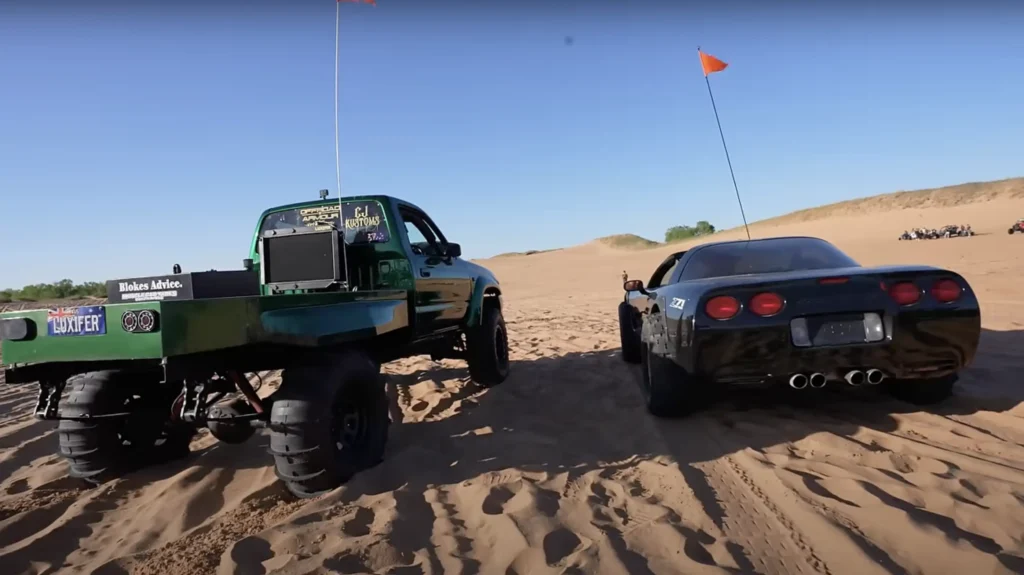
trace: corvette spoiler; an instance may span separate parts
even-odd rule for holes
[[[925,274],[947,275],[962,278],[959,274],[947,269],[930,266],[896,266],[830,268],[771,273],[732,275],[709,278],[687,282],[695,286],[704,284],[708,290],[720,287],[754,287],[762,285],[797,282],[805,280],[836,278],[838,282],[841,278],[851,278],[861,276],[910,277]]]

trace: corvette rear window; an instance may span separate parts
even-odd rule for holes
[[[694,252],[683,270],[681,280],[689,280],[738,275],[821,269],[858,266],[857,262],[828,242],[809,238],[780,238],[745,242],[726,243],[708,246]]]

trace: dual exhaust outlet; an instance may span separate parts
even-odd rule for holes
[[[872,385],[876,385],[882,382],[886,376],[882,371],[873,368],[866,371],[850,370],[843,376],[846,382],[852,386],[859,386],[865,383]],[[795,389],[803,389],[807,387],[818,389],[823,388],[827,382],[827,378],[823,373],[816,372],[809,375],[798,373],[792,375],[789,380],[789,386]]]

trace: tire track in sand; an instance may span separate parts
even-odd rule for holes
[[[731,455],[721,459],[693,465],[703,473],[708,485],[714,493],[723,513],[722,528],[726,536],[738,543],[750,562],[758,572],[774,574],[815,574],[832,575],[831,571],[825,561],[796,525],[795,521],[786,514]]]
[[[873,560],[853,534],[829,516],[791,494],[775,473],[748,453],[749,437],[724,425],[711,414],[698,415],[680,420],[655,420],[653,426],[678,464],[682,477],[708,515],[730,542],[729,546],[745,558],[746,570],[769,574],[811,574],[831,575],[838,572],[889,573],[894,572]]]

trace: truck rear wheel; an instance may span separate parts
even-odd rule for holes
[[[61,419],[58,424],[59,450],[70,466],[69,474],[95,485],[100,484],[125,473],[147,466],[187,456],[191,439],[195,433],[195,428],[184,424],[173,424],[169,421],[173,398],[158,384],[133,380],[130,374],[114,371],[99,371],[74,376],[67,381],[69,396],[60,409],[62,417],[92,417],[109,414],[129,412],[130,416],[77,420]]]
[[[276,392],[271,411],[271,437],[270,450],[274,457],[277,476],[296,497],[303,498],[313,497],[331,490],[348,481],[359,471],[375,466],[383,459],[390,420],[384,380],[377,365],[365,353],[351,350],[331,357],[321,364],[286,369],[283,374],[281,388]]]
[[[506,326],[499,305],[484,305],[482,321],[480,325],[469,330],[467,336],[468,366],[471,379],[479,385],[485,387],[490,387],[500,384],[507,378],[510,367],[509,363],[508,342]]]

